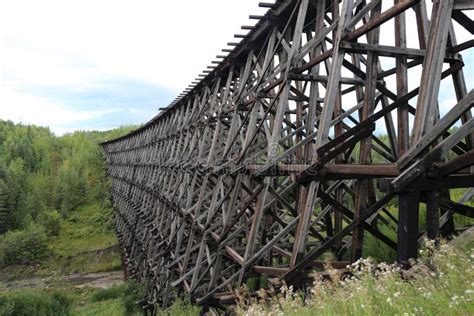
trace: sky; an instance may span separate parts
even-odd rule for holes
[[[57,135],[76,130],[104,130],[127,124],[141,124],[152,118],[161,107],[165,107],[202,72],[229,42],[235,41],[233,34],[242,33],[240,25],[254,25],[256,21],[247,19],[250,14],[264,14],[266,10],[258,7],[258,0],[184,0],[180,1],[116,0],[83,0],[79,1],[61,0],[28,1],[24,0],[0,0],[0,118],[30,124],[49,126]]]
[[[50,127],[53,132],[59,135],[76,130],[105,130],[127,124],[141,124],[152,118],[161,107],[165,107],[202,72],[229,42],[235,42],[233,34],[242,33],[240,25],[253,25],[256,21],[248,19],[249,14],[263,15],[267,9],[258,8],[258,0],[188,0],[174,1],[142,0],[83,0],[79,1],[63,0],[0,0],[0,119],[8,119],[13,121]],[[467,57],[473,65],[474,54],[472,49]],[[446,104],[451,105],[451,96],[446,96]]]

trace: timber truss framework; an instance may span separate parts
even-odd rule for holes
[[[474,208],[468,205],[474,191],[474,123],[471,110],[474,102],[473,73],[464,75],[465,63],[461,55],[474,47],[474,23],[471,19],[474,0],[426,0],[279,0],[274,3],[259,3],[269,9],[264,16],[250,16],[258,20],[255,26],[242,26],[247,33],[229,49],[176,99],[141,128],[125,136],[103,143],[116,211],[116,228],[127,274],[143,282],[146,288],[145,305],[151,308],[166,307],[179,295],[189,295],[195,303],[209,306],[223,304],[233,300],[233,289],[247,282],[255,290],[264,285],[280,286],[283,280],[300,288],[310,281],[311,272],[329,265],[340,269],[363,255],[364,239],[373,238],[383,247],[391,248],[401,264],[416,256],[420,239],[425,236],[432,239],[455,232],[453,217],[474,215]],[[420,223],[420,203],[425,204],[426,224]],[[463,195],[455,200],[451,199],[454,187]]]

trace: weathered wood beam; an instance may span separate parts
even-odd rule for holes
[[[399,260],[403,262],[416,255],[420,235],[416,212],[420,202],[426,203],[427,236],[436,240],[452,222],[453,214],[473,215],[472,207],[465,205],[473,192],[473,91],[469,91],[462,67],[471,61],[459,54],[472,47],[474,41],[456,42],[457,23],[472,33],[471,16],[465,10],[472,9],[472,1],[460,0],[435,1],[432,10],[425,0],[395,0],[381,13],[382,0],[280,1],[260,5],[270,9],[254,26],[243,26],[249,32],[235,35],[243,41],[223,50],[229,53],[220,55],[176,98],[141,128],[127,135],[103,144],[116,214],[116,228],[126,274],[153,285],[146,287],[144,304],[151,308],[169,306],[174,298],[184,293],[200,304],[221,304],[234,301],[233,288],[253,278],[252,296],[269,275],[272,286],[278,288],[285,280],[295,286],[309,284],[313,269],[325,269],[327,265],[343,270],[348,261],[323,262],[318,258],[329,252],[339,259],[350,249],[352,261],[361,255],[366,231],[392,249],[397,249]],[[447,113],[439,111],[438,94],[440,81],[449,77],[452,82],[445,87],[458,100]],[[418,35],[419,46],[407,47],[405,10],[414,8],[416,21],[408,30]],[[395,23],[395,42],[379,45],[379,31],[389,30],[392,17]],[[462,199],[454,203],[449,196],[450,188],[468,188]],[[399,220],[388,211],[388,206],[395,197],[399,199]],[[380,224],[398,231],[397,243],[380,230]],[[408,70],[420,66],[423,78],[420,82],[408,76]],[[395,65],[383,70],[380,56],[394,58]],[[410,114],[423,124],[415,122],[414,137],[409,131]],[[397,111],[397,124],[392,123],[392,111]],[[418,104],[414,106],[409,103],[418,96]],[[379,133],[387,133],[388,143]]]
[[[472,108],[474,104],[474,90],[471,90],[469,94],[466,96],[445,115],[441,118],[431,130],[431,131],[426,134],[413,146],[401,157],[397,160],[397,165],[400,169],[404,169],[409,164],[423,151],[425,150],[456,122],[460,117],[464,113]]]
[[[383,12],[379,15],[374,17],[367,22],[359,28],[346,35],[345,38],[348,41],[353,41],[358,38],[364,35],[388,20],[405,11],[419,2],[421,0],[403,0],[400,1],[389,9]]]

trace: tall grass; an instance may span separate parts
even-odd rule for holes
[[[471,238],[467,245],[460,249],[443,243],[436,251],[431,241],[421,250],[420,259],[414,262],[414,267],[408,271],[401,270],[396,264],[378,263],[369,258],[360,260],[350,266],[351,276],[343,279],[336,270],[331,271],[331,281],[316,280],[311,288],[304,292],[296,292],[290,287],[283,287],[281,293],[272,293],[260,291],[260,298],[249,298],[244,291],[239,292],[239,303],[237,307],[238,314],[243,315],[474,315],[474,246]]]
[[[99,290],[92,295],[90,299],[91,302],[99,302],[103,301],[121,299],[123,303],[123,307],[126,315],[131,315],[140,312],[140,309],[136,302],[143,298],[143,289],[141,285],[137,283],[132,281],[128,281],[120,285],[112,287],[107,289]]]
[[[18,316],[65,316],[70,315],[72,307],[72,299],[59,291],[54,291],[50,292],[37,290],[18,290],[0,294],[0,316],[9,316],[13,315]]]

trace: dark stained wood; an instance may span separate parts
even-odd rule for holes
[[[398,230],[398,241],[397,260],[402,263],[406,263],[411,258],[417,258],[418,252],[418,238],[419,230],[418,232],[419,210],[419,191],[414,191],[412,192],[402,192],[399,196],[399,207]]]
[[[456,32],[460,27],[472,33],[472,22],[466,10],[473,9],[472,1],[460,0],[435,1],[427,7],[427,0],[345,0],[311,1],[278,0],[259,5],[269,9],[253,26],[242,26],[249,32],[235,35],[243,41],[233,43],[215,60],[167,106],[161,106],[158,114],[140,128],[127,135],[102,143],[115,211],[116,228],[125,274],[145,285],[144,308],[154,311],[171,305],[177,297],[188,296],[196,304],[215,306],[235,302],[234,289],[245,283],[253,285],[249,290],[253,296],[267,283],[277,290],[285,282],[298,288],[310,285],[314,277],[328,278],[327,266],[346,272],[345,266],[363,255],[367,232],[380,243],[380,247],[395,250],[400,264],[416,256],[421,235],[434,239],[454,233],[453,216],[474,216],[473,208],[467,204],[474,194],[473,146],[474,126],[472,111],[474,96],[464,75],[465,64],[473,61],[461,55],[474,44],[472,40],[457,44]],[[422,231],[418,221],[420,203],[426,203],[426,231]],[[452,201],[450,193],[451,188],[467,188],[461,200]],[[407,43],[407,32],[415,34],[418,43]],[[410,7],[414,10],[414,21],[406,21]],[[395,199],[400,203],[397,212],[391,212]],[[378,38],[393,31],[395,38]],[[200,47],[189,47],[189,54]],[[445,95],[456,97],[448,102]],[[325,262],[328,254],[334,259]],[[351,261],[341,260],[349,255]]]

